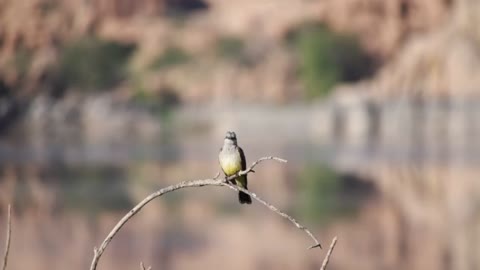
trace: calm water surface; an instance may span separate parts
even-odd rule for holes
[[[260,165],[249,179],[250,189],[295,217],[314,232],[327,247],[334,234],[340,238],[331,263],[333,269],[479,269],[480,263],[476,252],[480,247],[480,187],[477,148],[435,148],[387,144],[374,141],[359,144],[333,143],[319,143],[314,140],[301,138],[285,141],[262,135],[257,138],[239,138],[250,162],[264,155],[274,155],[290,160],[285,166],[270,161]],[[37,146],[15,140],[5,140],[0,143],[0,199],[2,212],[0,229],[4,230],[6,205],[13,201],[14,209],[13,241],[10,262],[11,269],[86,269],[91,261],[93,246],[98,246],[120,217],[147,195],[159,188],[182,180],[213,177],[218,170],[217,155],[222,138],[208,135],[179,140],[174,138],[162,142],[146,143],[133,141],[111,144],[71,144],[53,143]],[[240,207],[233,192],[217,187],[205,187],[174,192],[154,201],[124,227],[108,248],[100,264],[100,269],[138,269],[140,260],[156,269],[317,269],[326,250],[305,251],[311,243],[307,236],[259,204]]]

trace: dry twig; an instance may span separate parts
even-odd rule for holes
[[[336,244],[337,240],[337,236],[336,235],[333,239],[328,251],[325,257],[321,267],[320,270],[325,270],[327,266],[332,252]]]
[[[6,242],[5,247],[5,249],[4,258],[2,270],[5,270],[7,266],[8,257],[10,248],[11,234],[11,206],[9,203],[8,207],[7,224]]]
[[[273,160],[284,163],[287,162],[286,160],[271,156],[261,158],[256,161],[247,169],[229,177],[223,179],[219,178],[219,174],[213,178],[209,179],[184,181],[161,189],[149,195],[126,214],[114,227],[110,232],[102,243],[99,248],[94,248],[94,256],[91,263],[90,270],[95,270],[99,260],[106,248],[113,238],[124,225],[130,219],[142,209],[147,204],[154,199],[167,193],[183,188],[191,187],[214,186],[225,186],[236,191],[243,191],[276,213],[292,222],[296,227],[306,232],[309,237],[312,238],[315,244],[308,248],[321,247],[319,242],[307,228],[301,225],[293,218],[277,209],[276,207],[266,202],[257,195],[237,186],[232,185],[228,182],[239,176],[245,175],[253,171],[254,167],[258,165],[261,162],[267,160]]]

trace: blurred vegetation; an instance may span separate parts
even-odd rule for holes
[[[60,58],[60,70],[61,76],[67,86],[72,86],[88,90],[94,90],[107,89],[115,85],[120,81],[127,76],[127,63],[131,54],[134,50],[134,46],[122,44],[115,42],[102,40],[90,37],[79,40],[66,46],[62,52]]]
[[[231,60],[240,60],[244,55],[244,49],[245,45],[243,40],[237,37],[229,36],[226,36],[219,38],[216,44],[216,51],[219,57],[220,57]]]
[[[323,96],[329,93],[336,84],[343,82],[355,82],[372,74],[374,62],[370,56],[363,50],[354,37],[335,33],[326,28],[325,26],[316,24],[307,24],[294,31],[288,35],[287,39],[294,47],[297,53],[300,64],[300,77],[304,85],[306,92],[308,98],[314,97]]]
[[[355,214],[360,205],[366,198],[372,194],[373,186],[353,177],[341,175],[324,165],[308,165],[300,175],[298,200],[295,208],[297,212],[306,219],[316,223],[327,223],[339,217],[347,217]]]
[[[13,60],[13,64],[15,68],[15,69],[19,74],[22,77],[26,75],[28,73],[32,59],[32,56],[30,51],[26,49],[21,49],[16,52],[16,53]]]
[[[164,87],[156,91],[150,91],[140,90],[136,91],[132,101],[137,106],[147,110],[153,114],[157,116],[162,120],[166,121],[170,119],[171,113],[173,109],[180,104],[180,99],[175,91],[169,87]]]
[[[41,1],[39,4],[39,11],[40,11],[42,15],[46,16],[52,12],[53,11],[59,8],[60,4],[58,2],[54,1]]]
[[[41,168],[38,175],[39,179],[48,187],[53,191],[45,194],[55,194],[56,205],[61,206],[62,210],[74,210],[88,215],[106,211],[124,210],[133,207],[128,191],[123,169],[118,167],[108,166],[103,167],[89,166],[82,166],[73,168],[58,163],[48,168]],[[15,186],[14,197],[14,204],[17,210],[29,209],[37,207],[38,202],[36,186],[32,184],[28,177],[20,174],[18,181]]]
[[[129,196],[127,183],[123,169],[112,166],[106,166],[102,167],[89,167],[61,168],[57,167],[54,172],[58,179],[68,179],[68,181],[60,181],[60,186],[62,190],[64,205],[70,209],[74,209],[89,213],[94,213],[103,211],[122,210],[132,208],[133,204]]]
[[[179,17],[182,18],[186,18],[193,13],[205,10],[209,8],[209,3],[201,0],[166,0],[166,15],[174,19]]]
[[[179,65],[184,64],[190,61],[191,60],[191,56],[181,48],[173,46],[174,47],[169,47],[159,56],[154,60],[150,66],[151,70],[158,70],[170,68]]]

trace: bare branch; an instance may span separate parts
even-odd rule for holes
[[[268,157],[263,157],[254,162],[253,162],[251,166],[245,170],[241,171],[234,175],[224,178],[224,181],[227,182],[232,180],[240,176],[246,175],[247,174],[251,172],[255,172],[253,169],[261,162],[267,160],[274,160],[278,162],[285,163],[287,163],[287,160],[272,156],[266,156]],[[218,172],[214,179],[217,179],[219,176],[220,172]]]
[[[223,183],[221,184],[233,190],[237,191],[241,191],[248,194],[249,195],[259,202],[264,205],[272,211],[276,213],[282,217],[288,220],[295,225],[298,229],[302,230],[311,238],[312,238],[315,243],[315,244],[309,247],[308,249],[310,249],[318,247],[322,248],[320,243],[308,229],[297,222],[294,218],[283,212],[271,204],[267,202],[254,193],[251,192],[241,187],[227,183]]]
[[[336,244],[337,240],[337,236],[336,235],[333,239],[328,251],[325,257],[321,267],[320,270],[325,270],[327,266],[332,252]]]
[[[126,222],[136,214],[147,204],[154,199],[165,194],[182,188],[193,187],[200,187],[208,185],[215,186],[220,186],[223,180],[205,179],[203,180],[198,180],[184,181],[177,184],[166,187],[159,190],[151,194],[139,203],[124,216],[114,227],[102,243],[99,248],[94,249],[94,257],[91,264],[90,269],[95,270],[99,260],[106,248],[110,242],[119,230],[123,227]]]
[[[144,262],[140,262],[140,269],[143,270],[150,270],[153,268],[150,266],[147,268],[146,269],[143,263]]]
[[[114,227],[110,232],[102,243],[99,248],[94,248],[94,256],[91,263],[90,270],[95,270],[99,260],[107,247],[113,238],[124,225],[130,219],[135,215],[147,204],[154,199],[168,193],[179,189],[191,187],[216,186],[226,186],[233,190],[246,192],[258,201],[266,206],[271,210],[283,217],[289,220],[298,228],[303,230],[315,241],[315,245],[309,248],[320,247],[319,243],[310,231],[297,222],[293,218],[282,212],[272,205],[268,203],[255,194],[249,192],[245,190],[229,184],[228,181],[232,180],[239,176],[245,175],[253,171],[254,167],[258,165],[261,162],[267,160],[273,160],[281,162],[287,162],[286,160],[271,156],[261,158],[256,161],[247,169],[229,177],[223,178],[218,178],[218,173],[215,178],[211,179],[195,180],[185,181],[161,189],[149,195],[126,214]]]
[[[6,240],[4,258],[2,270],[5,270],[7,266],[8,257],[10,248],[11,236],[11,206],[9,203],[8,207],[7,226]]]
[[[254,172],[253,170],[255,166],[256,166],[261,162],[267,160],[274,160],[283,163],[287,163],[287,160],[272,156],[266,156],[268,157],[263,157],[259,159],[253,163],[252,164],[249,168],[243,171],[242,171],[238,174],[239,176],[247,174],[250,172]],[[236,178],[237,177],[233,177],[232,179]]]

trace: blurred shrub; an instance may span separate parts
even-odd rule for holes
[[[362,49],[355,38],[348,36],[335,33],[320,25],[306,25],[297,30],[289,35],[289,40],[293,43],[298,55],[300,64],[300,76],[306,90],[307,97],[314,97],[326,95],[337,84],[341,82],[354,82],[372,74],[373,68],[373,60]]]
[[[14,66],[16,70],[19,74],[20,76],[24,76],[28,73],[32,59],[32,55],[30,51],[25,49],[20,49],[15,53],[14,62]]]
[[[325,223],[335,218],[349,216],[355,213],[361,202],[372,194],[373,186],[354,177],[340,175],[331,169],[323,165],[311,165],[306,167],[300,176],[300,189],[298,201],[295,207],[300,214],[305,218],[320,223]]]
[[[59,2],[53,1],[42,1],[38,4],[38,8],[41,13],[43,16],[47,16],[49,14],[53,11],[59,8],[60,4]]]
[[[230,36],[224,36],[226,37],[222,37],[217,41],[216,46],[216,52],[218,56],[229,60],[233,60],[241,62],[244,57],[244,51],[245,45],[243,40],[239,38]]]
[[[207,2],[200,0],[165,0],[166,4],[167,12],[166,16],[167,15],[172,18],[183,17],[185,17],[196,11],[200,11],[208,9],[209,5],[208,2]]]
[[[133,45],[126,45],[110,41],[106,41],[93,38],[85,38],[69,45],[64,48],[60,58],[60,72],[62,78],[67,86],[73,86],[88,90],[92,90],[105,89],[113,86],[127,75],[126,65],[129,58],[134,49]]]
[[[174,89],[167,87],[165,87],[156,92],[138,91],[136,92],[133,98],[133,102],[138,106],[148,110],[153,114],[158,116],[162,120],[169,120],[172,112],[173,108],[179,105],[180,99]]]
[[[128,185],[125,176],[125,169],[120,167],[108,166],[76,166],[72,167],[60,162],[43,168],[35,175],[29,176],[41,179],[43,184],[55,190],[55,210],[77,211],[88,215],[97,213],[129,209],[134,206],[129,194]],[[50,205],[50,198],[45,201],[37,198],[36,194],[38,193],[37,186],[32,184],[28,177],[16,182],[16,187],[14,191],[14,204],[17,210],[28,209],[34,208],[46,203]],[[48,198],[44,196],[41,198]]]
[[[183,49],[176,47],[168,47],[164,52],[153,61],[150,67],[154,70],[166,69],[169,68],[182,64],[186,63],[191,60],[191,56],[184,51]]]
[[[66,181],[60,181],[60,186],[64,195],[64,207],[78,210],[82,212],[91,213],[116,210],[122,210],[132,208],[133,204],[129,196],[128,189],[128,184],[125,177],[123,169],[112,166],[98,167],[65,167],[61,165],[51,172],[60,179],[64,179]]]

